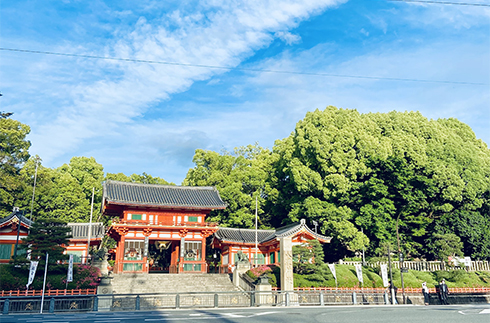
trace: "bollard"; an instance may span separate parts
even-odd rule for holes
[[[356,292],[354,291],[352,295],[352,297],[353,305],[357,305],[357,301]]]
[[[176,299],[175,301],[176,309],[179,309],[180,307],[180,295],[178,294],[176,294]]]
[[[138,295],[136,296],[135,305],[135,310],[140,310],[140,296]]]
[[[9,299],[5,299],[3,307],[2,315],[3,314],[7,315],[9,312],[10,301]]]
[[[320,293],[320,305],[322,306],[326,305],[324,303],[324,294],[322,290]]]
[[[286,295],[285,300],[285,306],[289,306],[290,301],[289,296],[290,296],[288,291],[287,293],[286,291],[285,297]]]
[[[218,308],[218,303],[219,299],[218,294],[214,294],[214,307],[217,308]]]
[[[55,300],[56,299],[52,298],[50,299],[49,312],[50,313],[54,313],[55,304]]]
[[[251,292],[250,295],[250,307],[254,307],[255,305],[255,292]]]
[[[384,301],[386,305],[389,305],[390,304],[388,295],[385,291],[384,294]]]
[[[98,311],[98,296],[95,296],[93,302],[93,311]]]

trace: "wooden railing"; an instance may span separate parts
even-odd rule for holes
[[[451,270],[466,269],[469,271],[490,271],[490,265],[489,261],[472,261],[471,266],[467,267],[451,266],[443,262],[439,261],[404,261],[402,266],[410,270],[423,271],[435,271],[444,270],[448,271]],[[367,262],[365,266],[374,267],[378,267],[382,264],[387,264],[387,262]],[[350,265],[362,264],[361,262],[349,261],[339,261],[339,264]],[[400,269],[400,262],[396,261],[392,261],[392,268],[396,269]]]
[[[45,296],[52,296],[75,295],[95,295],[97,290],[98,289],[74,289],[72,290],[60,289],[45,290]],[[0,293],[0,297],[11,296],[42,296],[42,290],[11,290],[7,291],[3,290]]]
[[[142,220],[125,220],[123,219],[116,222],[111,223],[114,225],[137,225],[135,226],[146,225],[172,226],[187,227],[217,227],[219,224],[216,222],[177,222],[172,219],[167,219],[161,220],[157,222],[156,221]]]

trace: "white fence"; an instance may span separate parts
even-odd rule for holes
[[[402,266],[410,270],[425,271],[452,270],[461,269],[465,269],[469,271],[490,271],[490,265],[489,261],[471,261],[471,266],[465,267],[454,266],[448,265],[443,262],[439,261],[404,261]],[[378,267],[382,264],[387,264],[387,262],[367,262],[366,266],[374,267]],[[362,264],[362,262],[348,261],[344,261],[340,260],[338,264],[354,265],[358,264]],[[392,261],[392,268],[399,269],[400,267],[400,262],[396,261]]]

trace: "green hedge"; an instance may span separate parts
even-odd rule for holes
[[[405,287],[420,288],[422,283],[426,280],[428,287],[435,287],[443,278],[446,280],[448,287],[490,287],[490,272],[467,272],[463,270],[426,272],[409,270],[409,272],[403,275]],[[323,265],[315,274],[306,275],[294,274],[294,283],[295,287],[335,287],[335,280],[327,265]],[[360,285],[356,274],[355,267],[351,265],[335,265],[338,282],[338,287],[359,287]],[[379,268],[374,268],[365,266],[363,269],[363,287],[373,287],[382,288],[383,284]],[[399,270],[393,270],[393,280],[396,287],[401,287],[401,279]]]

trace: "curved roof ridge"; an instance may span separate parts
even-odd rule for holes
[[[12,212],[11,214],[1,219],[0,220],[0,225],[6,223],[15,217],[16,217],[23,223],[21,224],[25,224],[32,227],[33,221],[24,216],[19,212]]]
[[[184,186],[136,183],[110,180],[103,183],[103,199],[102,208],[106,204],[111,204],[159,207],[195,208],[200,209],[224,209],[227,205],[221,198],[217,189],[211,186]]]
[[[217,190],[216,187],[210,186],[185,186],[179,185],[161,184],[139,183],[133,182],[129,182],[113,180],[107,180],[103,183],[113,184],[133,186],[137,186],[144,187],[142,186],[151,187],[165,188],[180,189],[193,189],[200,190],[198,189],[209,190]]]

